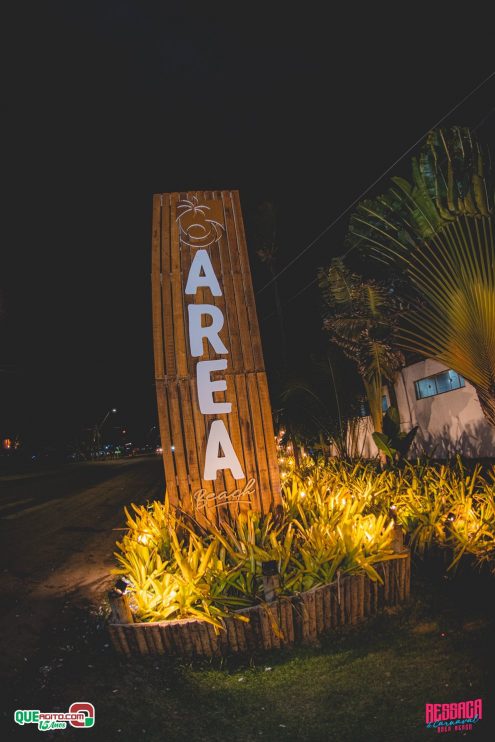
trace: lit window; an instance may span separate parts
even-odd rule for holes
[[[357,417],[365,417],[370,416],[370,411],[369,404],[368,400],[364,399],[359,402],[357,413]],[[387,395],[382,395],[382,400],[381,404],[382,408],[382,412],[385,413],[389,407],[389,403]]]
[[[359,403],[358,409],[357,413],[358,417],[366,417],[370,415],[370,413],[369,404],[367,400],[361,400]]]
[[[428,377],[419,380],[415,382],[416,394],[416,399],[421,399],[433,396],[464,387],[465,383],[464,378],[452,369],[444,372]]]

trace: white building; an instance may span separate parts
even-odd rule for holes
[[[395,384],[395,391],[402,430],[407,431],[417,425],[418,431],[409,453],[409,458],[425,455],[435,458],[446,458],[457,453],[470,458],[495,458],[495,430],[485,419],[474,387],[455,372],[433,359],[428,359],[411,364],[402,370]],[[369,457],[376,456],[377,450],[371,436],[373,429],[369,418],[363,418],[354,448],[354,454]],[[384,408],[390,404],[389,394],[384,388]]]

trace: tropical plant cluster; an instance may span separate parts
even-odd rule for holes
[[[379,515],[390,514],[404,532],[407,544],[419,557],[424,557],[433,549],[444,550],[448,570],[454,570],[463,556],[469,556],[476,565],[486,564],[495,573],[495,466],[485,472],[479,463],[467,470],[459,457],[453,462],[441,465],[405,462],[400,468],[381,470],[371,461],[348,462],[336,459],[316,462],[307,457],[308,465],[298,470],[297,477],[305,486],[315,483],[310,491],[313,498],[315,488],[341,497],[359,501],[364,512]],[[297,478],[291,470],[292,461],[289,457],[282,475],[284,481]]]
[[[375,431],[381,432],[380,402],[383,384],[393,384],[401,362],[400,353],[435,359],[459,373],[474,386],[487,421],[495,426],[495,191],[489,154],[469,128],[454,126],[431,131],[411,164],[409,178],[392,177],[390,187],[381,195],[361,201],[351,215],[342,258],[334,258],[329,267],[319,272],[319,280],[324,302],[324,324],[330,339],[356,364],[367,394]],[[345,265],[344,256],[358,266],[357,273]],[[380,282],[368,274],[370,270],[380,276]]]
[[[334,493],[327,489],[323,478],[314,481],[293,471],[283,488],[283,513],[263,516],[251,510],[241,512],[231,525],[225,521],[220,529],[212,524],[201,526],[189,517],[180,514],[166,501],[126,508],[127,529],[115,555],[120,566],[112,572],[122,575],[127,582],[132,607],[138,620],[151,621],[191,617],[201,618],[220,627],[222,618],[239,608],[264,601],[262,573],[264,563],[275,562],[280,581],[280,593],[286,596],[332,581],[337,575],[364,571],[373,580],[382,581],[373,564],[397,557],[393,549],[394,521],[387,513],[371,512],[365,499],[350,496],[344,487]]]
[[[138,621],[151,621],[195,617],[221,628],[222,618],[241,607],[263,602],[263,563],[276,561],[281,595],[291,595],[331,581],[341,574],[363,572],[373,580],[381,579],[374,565],[378,562],[399,557],[393,547],[396,522],[402,527],[411,549],[423,556],[433,547],[444,549],[450,560],[449,569],[455,568],[463,556],[470,555],[478,563],[488,563],[495,572],[495,469],[485,475],[479,466],[469,473],[459,461],[454,467],[407,463],[401,469],[380,471],[372,462],[315,461],[306,455],[303,465],[296,468],[292,457],[285,458],[282,470],[283,492],[283,513],[264,516],[249,510],[240,513],[233,524],[223,523],[221,529],[212,524],[205,526],[178,512],[166,500],[126,509],[127,529],[116,553],[119,566],[112,572],[122,575],[127,582],[132,607]]]

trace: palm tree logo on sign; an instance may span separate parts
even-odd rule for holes
[[[224,228],[222,224],[215,219],[210,218],[213,216],[211,207],[205,204],[199,205],[198,198],[194,196],[189,200],[184,200],[180,201],[177,207],[177,221],[179,225],[180,235],[180,239],[182,243],[190,247],[198,247],[205,248],[220,240]]]

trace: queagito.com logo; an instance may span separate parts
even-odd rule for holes
[[[66,729],[68,724],[74,728],[85,729],[93,727],[95,723],[95,708],[90,702],[73,702],[67,712],[45,712],[34,709],[19,709],[15,711],[14,716],[15,722],[20,725],[29,724],[36,724],[39,731],[49,731]]]

